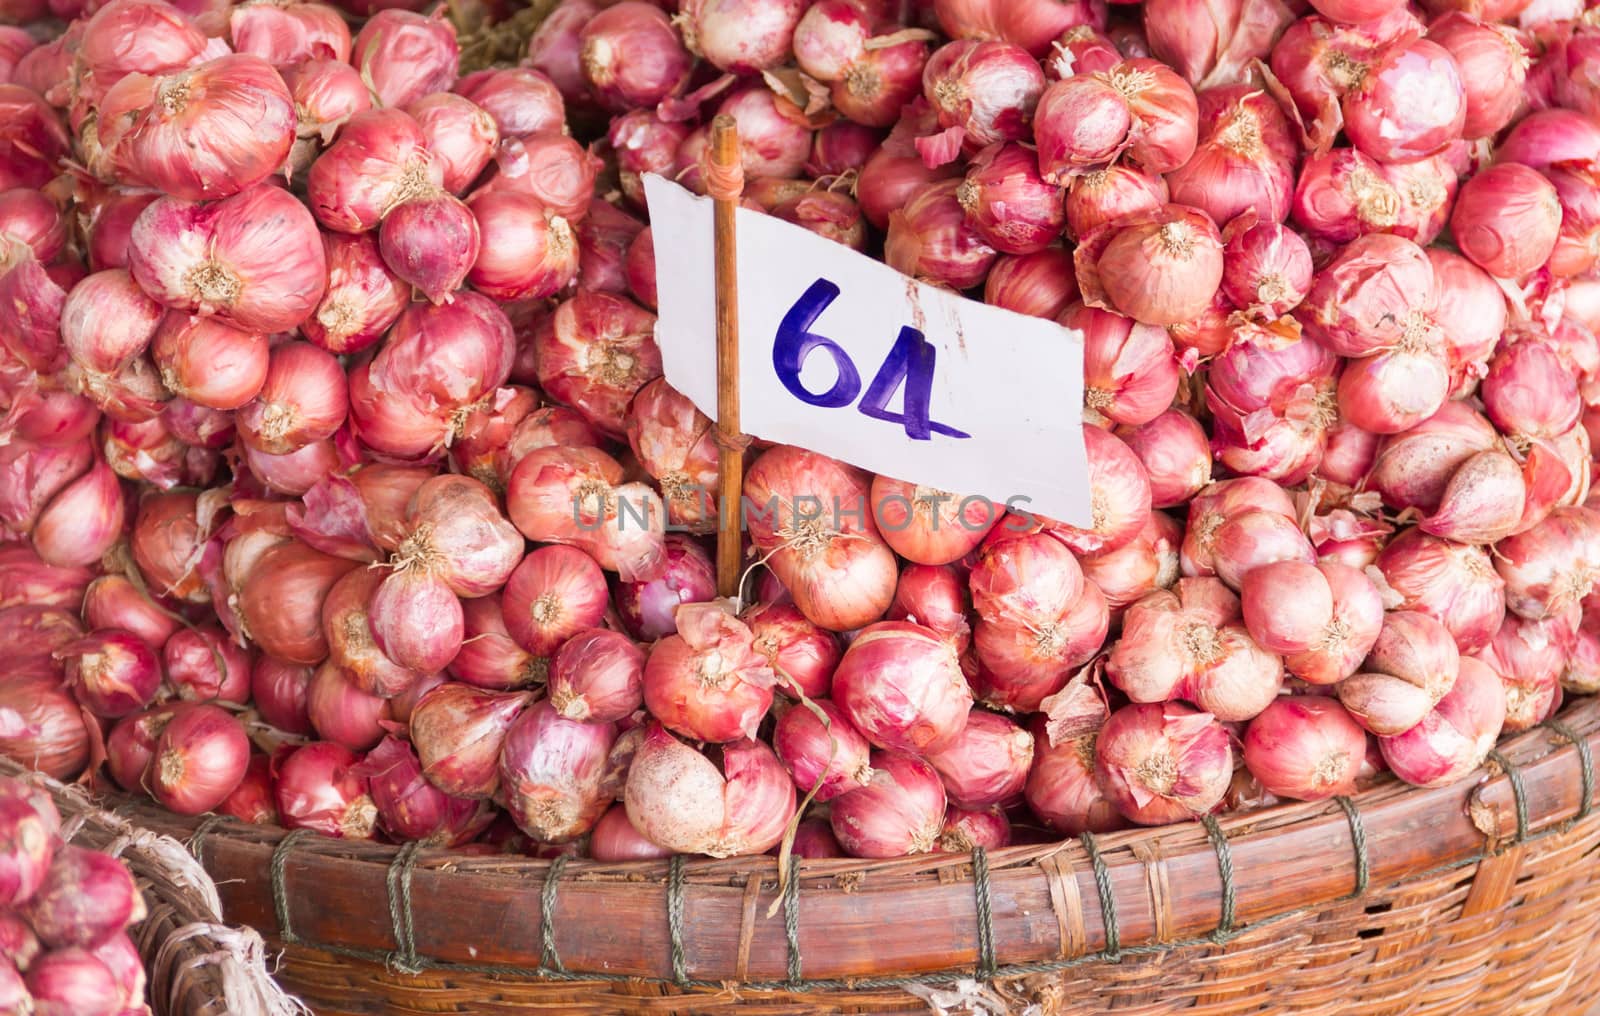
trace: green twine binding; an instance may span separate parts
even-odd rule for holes
[[[1529,816],[1527,804],[1526,790],[1520,770],[1496,749],[1489,752],[1486,757],[1497,765],[1508,777],[1513,795],[1517,830],[1511,845],[1520,846],[1526,842],[1529,834]]]
[[[992,917],[992,901],[987,852],[982,846],[975,846],[972,852],[977,922],[979,961],[975,975],[981,980],[991,980],[997,968]]]
[[[386,960],[386,967],[415,975],[424,969],[415,947],[411,890],[413,874],[417,856],[423,846],[419,840],[403,844],[387,870],[388,901],[393,932],[397,948]]]
[[[1552,719],[1542,724],[1570,743],[1577,749],[1580,767],[1581,789],[1582,798],[1578,812],[1567,825],[1575,824],[1587,818],[1593,812],[1594,784],[1595,777],[1592,753],[1586,739],[1579,736],[1564,723]]]
[[[203,851],[206,840],[212,830],[218,825],[227,821],[227,817],[222,815],[213,813],[206,816],[201,822],[189,840],[189,851],[195,859],[203,863]]]
[[[299,936],[292,931],[289,902],[285,882],[285,871],[288,855],[298,841],[311,834],[308,829],[296,829],[284,836],[275,847],[270,859],[269,874],[275,912],[281,938],[286,944],[293,945],[300,942]]]
[[[1106,943],[1103,957],[1113,963],[1121,962],[1122,955],[1118,914],[1109,872],[1093,835],[1086,831],[1079,838],[1089,857],[1093,870],[1101,907],[1103,927]]]
[[[566,970],[557,950],[554,939],[554,926],[558,883],[570,858],[565,854],[554,859],[541,892],[541,932],[542,938],[541,969],[551,969],[564,974]]]
[[[688,986],[690,982],[686,970],[686,958],[683,940],[684,906],[684,859],[682,854],[674,854],[669,864],[667,904],[671,962],[674,982],[680,986]]]
[[[1235,914],[1236,910],[1236,892],[1230,846],[1223,830],[1214,816],[1207,813],[1200,818],[1217,858],[1222,894],[1221,912],[1218,927],[1208,936],[1208,940],[1220,946],[1236,936]]]
[[[1353,801],[1345,796],[1339,796],[1334,799],[1344,811],[1351,830],[1352,843],[1356,858],[1356,884],[1351,894],[1345,899],[1354,900],[1365,894],[1370,882],[1370,861],[1367,848],[1364,821]]]
[[[1215,932],[1169,942],[1121,947],[1116,907],[1107,868],[1092,835],[1085,833],[1079,838],[1094,867],[1108,946],[1101,951],[1063,959],[996,965],[992,975],[995,980],[1058,973],[1101,962],[1121,962],[1126,956],[1161,956],[1177,950],[1213,944]],[[752,991],[890,989],[912,985],[945,984],[964,974],[956,970],[874,977],[800,979],[797,909],[800,901],[796,887],[793,906],[785,902],[790,955],[788,980],[742,982],[740,986]],[[518,965],[453,963],[418,956],[421,968],[493,977],[526,978],[533,976],[555,981],[619,983],[663,983],[665,979],[626,974],[539,969]],[[678,930],[673,937],[675,984],[681,987],[726,991],[727,982],[686,978],[681,931],[683,880],[681,856],[669,865],[668,895],[669,929],[676,923]],[[306,830],[289,832],[274,849],[271,865],[272,885],[281,938],[288,945],[302,942],[290,929],[282,875],[288,853]],[[1357,889],[1350,898],[1361,895],[1367,888],[1370,870],[1364,826],[1356,809],[1348,800],[1336,797],[1350,822],[1357,861]],[[1317,911],[1319,905],[1307,905],[1237,926],[1233,936],[1265,929]],[[369,962],[385,962],[385,953],[332,944],[307,943],[323,953]],[[1479,864],[1490,855],[1483,849],[1471,855],[1418,872],[1415,877],[1422,880]],[[1570,824],[1557,823],[1527,836],[1524,842],[1531,843],[1569,831]],[[1586,783],[1593,779],[1590,761],[1583,761]],[[1511,777],[1515,794],[1520,774]],[[790,885],[798,887],[798,878],[791,878]],[[1583,750],[1579,759],[1588,759],[1589,753]]]
[[[788,958],[788,981],[791,986],[799,986],[802,982],[802,970],[799,940],[799,907],[800,903],[799,882],[799,858],[791,853],[789,860],[789,875],[784,890],[784,916]]]

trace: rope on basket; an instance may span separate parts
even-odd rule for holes
[[[188,845],[190,852],[197,861],[203,862],[203,849],[208,836],[215,827],[227,821],[227,816],[214,813],[208,815],[203,819],[190,838]]]
[[[412,900],[412,879],[418,854],[424,845],[421,841],[411,841],[401,847],[390,864],[386,877],[391,922],[397,949],[386,960],[386,967],[413,975],[420,973],[424,968],[415,948]]]
[[[1106,942],[1102,957],[1113,963],[1121,961],[1120,928],[1115,897],[1112,888],[1109,872],[1093,835],[1087,831],[1079,836],[1092,865],[1101,907],[1103,928]]]
[[[1587,818],[1593,812],[1593,804],[1595,776],[1592,753],[1587,740],[1579,736],[1569,727],[1560,721],[1552,719],[1541,724],[1577,748],[1580,767],[1581,789],[1582,798],[1578,813],[1564,825],[1569,827]]]
[[[1236,936],[1236,894],[1231,849],[1225,833],[1213,815],[1205,814],[1201,819],[1212,847],[1217,857],[1222,894],[1221,912],[1218,926],[1207,938],[1215,944],[1223,945]]]
[[[972,852],[978,939],[979,961],[976,971],[977,978],[986,981],[992,979],[997,968],[992,917],[992,900],[987,853],[983,846],[975,846]]]
[[[789,858],[789,876],[784,887],[784,914],[788,959],[788,980],[791,986],[802,984],[802,972],[799,939],[799,857],[791,854]]]
[[[1489,751],[1486,757],[1502,770],[1509,780],[1512,790],[1517,829],[1511,846],[1520,846],[1527,841],[1529,833],[1529,816],[1527,804],[1526,790],[1521,771],[1496,749]]]
[[[1351,830],[1352,844],[1356,857],[1356,883],[1352,892],[1346,899],[1352,900],[1361,897],[1367,890],[1370,880],[1370,859],[1368,854],[1364,822],[1354,802],[1346,796],[1339,796],[1334,799],[1345,812]]]
[[[667,905],[671,960],[674,982],[680,986],[688,986],[690,982],[687,976],[685,950],[683,942],[684,904],[684,859],[682,854],[675,854],[671,859],[669,866]]]
[[[551,969],[565,975],[566,969],[557,950],[554,939],[554,924],[559,881],[570,859],[568,855],[561,855],[554,860],[541,892],[541,934],[542,938],[541,969]]]
[[[288,856],[296,843],[310,834],[310,830],[298,829],[289,832],[275,847],[270,859],[269,872],[275,913],[281,937],[285,944],[294,945],[302,940],[292,929],[288,896],[285,885],[285,870]]]

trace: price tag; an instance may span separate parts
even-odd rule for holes
[[[1083,379],[1081,334],[1052,322],[999,309],[914,281],[886,265],[780,219],[742,208],[737,211],[741,422],[746,434],[808,448],[887,476],[963,495],[980,495],[1077,526],[1092,524],[1082,430]],[[655,247],[659,310],[657,334],[668,382],[714,419],[717,407],[712,203],[657,175],[644,178]]]

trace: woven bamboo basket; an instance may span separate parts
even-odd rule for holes
[[[272,981],[265,968],[266,946],[256,931],[224,925],[215,884],[182,844],[170,837],[137,826],[125,818],[95,806],[84,792],[29,771],[0,757],[0,775],[25,779],[49,790],[63,818],[63,836],[72,843],[118,856],[134,875],[146,903],[147,917],[128,932],[145,963],[150,1006],[155,1016],[288,1016],[305,1010]]]
[[[1198,823],[970,854],[935,854],[888,861],[796,861],[781,888],[775,857],[615,864],[474,856],[337,841],[216,818],[184,820],[139,803],[121,809],[141,824],[185,837],[216,879],[228,918],[259,928],[286,951],[280,979],[322,1014],[567,1013],[799,1014],[916,1011],[1090,1013],[1564,1014],[1583,1015],[1600,984],[1600,967],[1584,955],[1600,925],[1600,813],[1594,812],[1600,700],[1582,700],[1553,722],[1505,742],[1478,777],[1445,788],[1417,789],[1389,780],[1351,799],[1285,805]]]

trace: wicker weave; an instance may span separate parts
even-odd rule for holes
[[[62,815],[64,837],[78,845],[118,855],[134,876],[146,903],[147,917],[129,930],[146,968],[151,1008],[156,1016],[280,1016],[303,1011],[303,1007],[283,993],[265,972],[265,945],[254,931],[223,925],[215,885],[177,840],[135,826],[123,818],[95,807],[83,792],[26,770],[0,757],[0,776],[23,778],[48,790]]]
[[[288,948],[281,978],[321,1013],[673,1012],[762,1014],[926,1011],[927,999],[1016,1013],[1035,1003],[1040,1014],[1280,1012],[1580,1016],[1600,985],[1600,969],[1582,956],[1600,927],[1600,813],[1594,813],[1600,702],[1580,701],[1559,722],[1504,744],[1480,778],[1428,791],[1389,781],[1350,800],[1281,806],[1221,820],[972,855],[931,855],[887,861],[807,861],[783,893],[773,858],[610,864],[467,856],[337,841],[212,818],[199,824],[130,804],[139,821],[187,837],[218,881],[228,916],[268,932]]]

